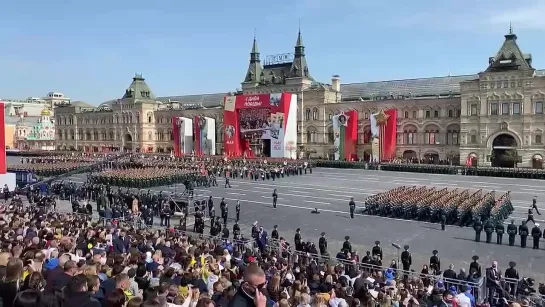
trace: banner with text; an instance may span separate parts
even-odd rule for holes
[[[271,157],[290,157],[293,150],[292,146],[285,146],[289,142],[296,142],[297,136],[297,121],[296,117],[297,107],[296,103],[297,99],[296,95],[289,93],[275,93],[273,94],[246,95],[226,96],[224,102],[224,153],[228,156],[240,157],[243,156],[252,156],[251,149],[247,140],[250,138],[258,138],[266,140],[270,140],[270,153]]]

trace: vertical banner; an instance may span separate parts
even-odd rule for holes
[[[395,158],[396,145],[397,137],[396,139],[397,129],[397,109],[389,109],[387,110],[380,110],[380,112],[373,114],[370,119],[371,124],[372,144],[372,162],[378,162]]]
[[[206,119],[202,116],[198,116],[198,115],[193,117],[193,125],[194,145],[194,149],[195,155],[199,156],[203,155],[203,142],[201,134],[202,130],[206,124]]]
[[[5,106],[4,102],[0,101],[0,123],[1,127],[0,138],[0,174],[6,174],[7,172],[6,146],[6,138],[5,117]]]
[[[341,125],[341,120],[345,120],[346,122],[346,118],[344,114],[339,114],[341,115],[336,115],[332,117],[332,121],[334,137],[334,158],[335,160],[339,160],[344,157],[344,141],[345,127],[342,123]],[[343,116],[342,118],[340,117]]]
[[[172,154],[177,157],[181,155],[180,132],[179,117],[172,117],[172,121],[173,127],[172,126],[173,136],[173,147],[174,153]]]
[[[185,154],[193,154],[193,120],[188,118],[182,117],[173,117],[173,140],[174,156],[181,156]]]
[[[357,122],[358,120],[357,111],[353,110],[350,110],[337,115],[333,116],[332,121],[334,136],[334,140],[335,160],[347,160],[349,161],[355,158],[356,153],[357,135]]]
[[[397,109],[389,109],[384,112],[386,114],[387,120],[384,126],[384,137],[383,156],[383,160],[390,160],[394,159],[396,154],[397,134]]]
[[[196,155],[211,155],[215,154],[215,120],[212,118],[201,116],[195,116],[193,120],[194,126],[194,139],[195,141],[194,146]]]
[[[355,110],[351,110],[344,113],[348,116],[347,124],[345,130],[345,156],[347,160],[351,161],[357,159],[357,142],[358,132],[357,134],[358,128],[358,112]]]
[[[206,128],[204,132],[206,143],[204,153],[210,155],[215,155],[216,153],[216,123],[214,118],[212,118],[206,117]]]

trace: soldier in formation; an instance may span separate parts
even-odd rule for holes
[[[515,221],[516,220],[512,219],[510,224],[507,226],[508,242],[509,246],[514,246],[515,242],[515,239],[518,232],[517,226],[515,225]]]
[[[356,207],[355,201],[354,203],[354,199],[352,196],[349,203],[349,206],[350,216],[353,220],[354,216],[354,212]]]
[[[471,226],[477,218],[484,220],[492,219],[493,222],[505,219],[513,210],[508,193],[495,201],[495,191],[485,193],[481,190],[471,193],[467,190],[453,189],[439,189],[432,187],[401,186],[385,192],[368,197],[365,202],[365,210],[367,214],[407,219],[428,221],[434,223],[441,223],[441,228],[445,230],[445,225]]]
[[[401,259],[403,271],[409,272],[410,271],[410,267],[412,264],[412,257],[410,252],[409,251],[409,246],[407,245],[404,246],[404,250],[401,254]]]

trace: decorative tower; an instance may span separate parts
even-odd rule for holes
[[[310,75],[305,56],[305,48],[303,44],[302,34],[299,28],[297,40],[295,47],[294,59],[288,76],[290,78],[307,78],[312,79]]]
[[[255,35],[254,36],[252,48],[250,55],[250,60],[249,65],[246,76],[245,75],[244,83],[249,84],[254,84],[260,81],[261,74],[263,70],[260,61],[260,54],[258,48],[257,41]]]

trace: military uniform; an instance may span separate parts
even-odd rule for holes
[[[497,222],[495,229],[497,237],[497,244],[502,244],[502,240],[505,229],[505,228],[502,222]]]
[[[507,232],[509,239],[509,246],[514,246],[517,233],[517,227],[514,223],[514,219],[513,221],[512,219],[511,224],[510,223],[507,227]]]
[[[412,264],[412,256],[410,252],[409,251],[409,247],[407,244],[405,247],[404,245],[404,250],[401,254],[401,257],[402,267],[404,271],[410,271],[410,267]]]

